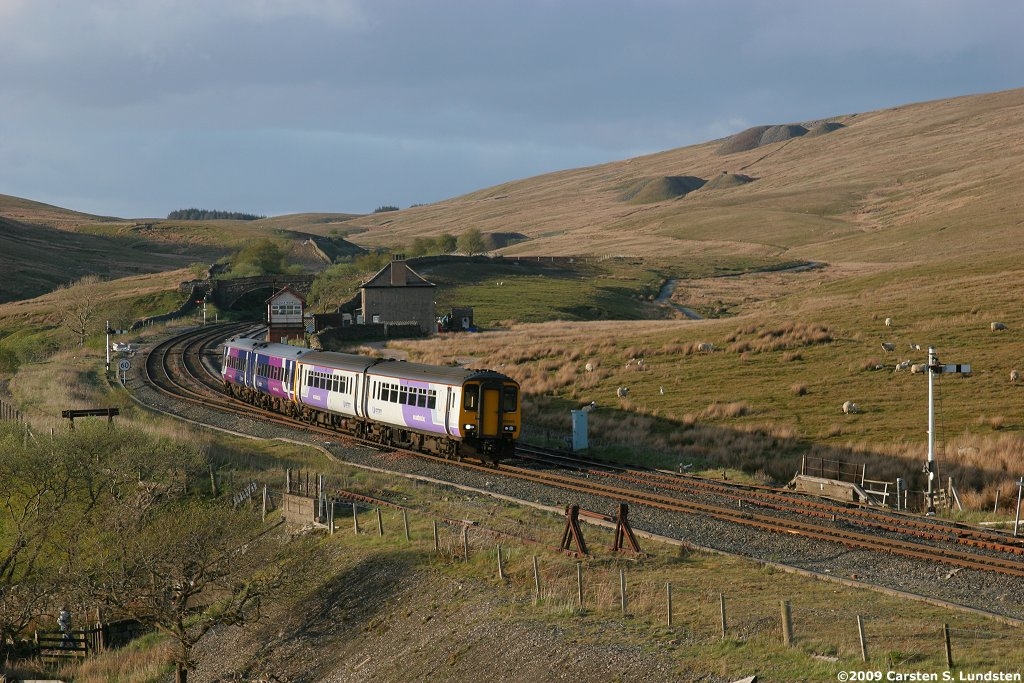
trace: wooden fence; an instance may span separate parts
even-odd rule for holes
[[[951,611],[941,622],[901,618],[896,626],[890,626],[891,614],[880,615],[869,598],[862,613],[843,611],[828,603],[808,605],[803,600],[738,591],[729,594],[693,587],[681,576],[679,582],[651,581],[640,572],[572,559],[549,542],[485,527],[471,520],[444,520],[412,524],[409,508],[383,501],[358,501],[363,496],[336,490],[324,507],[322,497],[305,496],[302,508],[306,523],[325,520],[328,534],[338,533],[337,512],[352,514],[350,532],[357,537],[399,535],[407,543],[433,545],[433,552],[461,563],[495,563],[496,580],[512,595],[555,613],[602,613],[636,623],[643,619],[653,627],[675,629],[701,640],[719,639],[740,642],[776,643],[788,647],[834,652],[836,660],[894,663],[906,652],[917,652],[923,667],[944,666],[950,669],[957,665],[956,650],[976,647],[989,652],[991,642],[1005,643],[1006,633],[959,625],[960,616]],[[1024,641],[1013,635],[1011,642],[996,648],[1020,648]],[[317,476],[310,492],[323,491],[323,481]],[[555,555],[533,554],[537,547],[549,547]],[[996,617],[995,621],[1018,627],[1020,621]],[[908,595],[882,589],[899,601]],[[605,535],[611,531],[593,529],[588,534]]]
[[[127,619],[114,622],[97,624],[94,628],[72,630],[66,638],[62,632],[34,632],[31,654],[46,663],[57,664],[71,659],[82,658],[101,652],[107,649],[120,647],[149,631],[145,625],[135,619]]]
[[[5,421],[11,421],[24,422],[24,416],[18,409],[0,399],[0,420]]]

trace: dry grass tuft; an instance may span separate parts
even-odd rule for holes
[[[149,647],[129,647],[108,651],[84,660],[80,664],[63,666],[56,672],[60,679],[73,680],[77,683],[104,683],[108,681],[157,681],[167,676],[170,669],[170,644],[165,641]]]
[[[745,416],[751,414],[753,410],[749,403],[745,401],[738,401],[729,403],[713,403],[700,413],[700,419],[711,419],[734,418]]]

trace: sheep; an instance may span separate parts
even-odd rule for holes
[[[911,360],[908,359],[901,362],[897,363],[894,369],[894,372],[898,372],[902,370],[908,370],[911,366]]]
[[[859,412],[859,408],[855,402],[849,401],[845,401],[842,406],[842,412],[845,414],[853,414]]]
[[[922,349],[921,348],[920,344],[915,344],[917,343],[910,342],[909,345],[910,350],[915,351],[919,351]]]
[[[707,342],[702,342],[697,345],[697,351],[704,353],[711,353],[714,349],[714,344]]]
[[[1015,383],[1019,381],[1020,376],[1018,370],[1014,369],[1010,371],[1009,380],[1011,383]]]
[[[1001,322],[991,322],[990,327],[991,331],[995,331],[1006,330],[1007,326]]]
[[[927,372],[928,368],[927,364],[912,364],[910,370],[912,374],[922,374]]]
[[[593,372],[594,370],[594,364],[591,362],[587,362],[585,366],[585,370],[588,372]]]
[[[887,327],[891,327],[893,326],[893,322],[892,318],[888,317],[884,319],[884,325]]]
[[[895,348],[895,344],[890,342],[882,342],[881,347],[885,353],[893,352]]]
[[[616,393],[618,398],[623,399],[627,397],[629,393],[629,388],[621,386],[617,388]]]

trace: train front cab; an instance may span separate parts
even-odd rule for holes
[[[462,429],[464,452],[482,459],[496,462],[513,454],[515,441],[520,431],[519,387],[515,382],[506,377],[498,375],[492,376],[481,375],[467,380],[463,386],[460,425]]]

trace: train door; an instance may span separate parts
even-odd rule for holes
[[[464,388],[464,408],[467,412],[475,413],[476,436],[480,438],[495,438],[501,436],[502,386],[501,382],[483,382],[479,384],[467,384]]]
[[[482,385],[481,406],[481,435],[488,438],[496,438],[501,436],[502,388],[501,383],[486,383]]]
[[[293,376],[295,361],[293,360],[283,360],[283,370],[281,383],[283,391],[287,400],[292,401],[294,397],[293,390]]]
[[[354,374],[351,388],[352,401],[353,405],[352,410],[356,417],[363,417],[366,413],[361,399],[363,395],[362,385],[365,380],[364,374]]]
[[[252,351],[245,351],[244,385],[248,388],[255,388],[255,374],[256,370],[257,354]]]

